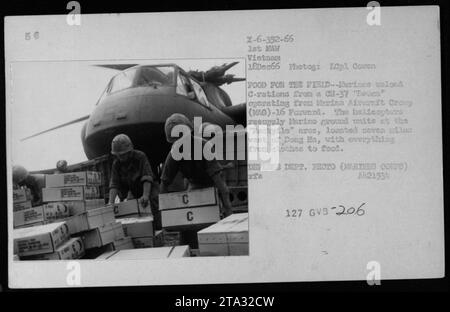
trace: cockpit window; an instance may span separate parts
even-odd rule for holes
[[[200,103],[205,106],[209,108],[210,106],[210,104],[204,91],[200,85],[195,80],[191,79],[190,80],[197,98]]]
[[[174,85],[174,68],[171,66],[147,66],[141,68],[138,74],[136,82],[136,87],[145,86],[153,86],[170,85]]]
[[[135,78],[137,71],[137,69],[133,68],[122,72],[114,77],[111,82],[109,87],[108,94],[112,93],[129,88],[133,86],[133,82]]]
[[[156,87],[166,85],[174,85],[174,73],[175,71],[173,66],[145,66],[141,67],[133,68],[124,71],[119,74],[113,78],[111,82],[107,93],[109,94],[126,89],[131,88],[139,87],[152,86]]]
[[[193,91],[192,90],[188,79],[184,74],[183,75],[180,71],[177,78],[177,83],[176,92],[181,95],[188,96],[188,93]]]

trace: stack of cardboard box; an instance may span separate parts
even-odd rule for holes
[[[77,172],[45,175],[45,188],[42,189],[43,202],[63,202],[82,201],[94,199],[98,199],[100,196],[99,187],[102,181],[100,172],[86,171],[82,172]]]
[[[219,221],[220,219],[221,202],[218,195],[218,190],[212,186],[208,188],[198,189],[188,191],[167,193],[159,195],[159,208],[161,212],[162,224],[164,231],[163,238],[164,242],[164,246],[185,245],[189,245],[192,250],[198,248],[197,235],[197,231]]]
[[[48,223],[63,222],[70,239],[57,250],[53,250],[51,256],[48,252],[35,255],[19,254],[20,260],[29,259],[48,260],[57,259],[68,259],[72,257],[80,257],[84,255],[88,258],[93,254],[98,254],[108,250],[114,250],[134,248],[131,237],[126,237],[121,223],[116,221],[113,206],[105,206],[104,200],[99,198],[98,187],[101,183],[101,173],[92,172],[78,172],[59,174],[45,175],[46,187],[42,190],[44,205],[21,210],[14,213],[14,225],[33,227],[25,231],[15,231],[19,238],[26,234],[40,233]]]
[[[248,222],[248,213],[239,213],[237,214],[233,214],[213,225],[202,230],[197,233],[198,235],[199,251],[201,256],[228,256],[249,255]]]
[[[159,194],[159,209],[161,210],[162,226],[164,229],[173,230],[180,230],[201,229],[220,220],[220,215],[221,201],[219,200],[217,188],[212,187],[199,189],[188,191]]]
[[[13,191],[13,202],[14,250],[15,260],[38,260],[73,259],[78,258],[84,255],[84,247],[81,239],[70,239],[69,227],[66,222],[57,222],[70,215],[67,206],[60,203],[50,203],[39,206],[32,207],[31,202],[31,193],[29,189],[18,189]]]
[[[13,190],[13,224],[14,228],[19,228],[40,225],[60,219],[69,216],[69,211],[64,205],[56,204],[50,204],[32,207],[31,199],[32,195],[30,190],[26,188]]]
[[[68,206],[71,217],[65,220],[68,224],[71,235],[82,238],[88,257],[109,250],[117,250],[134,248],[131,238],[125,236],[121,223],[115,220],[114,206],[105,206],[104,199],[99,199],[99,186],[102,182],[102,177],[100,172],[86,171],[88,172],[79,172],[50,175],[46,176],[46,189],[42,191],[47,195],[43,200],[62,200]]]
[[[234,214],[220,221],[221,204],[217,189],[213,187],[188,191],[160,194],[159,201],[163,230],[155,232],[150,204],[144,207],[135,199],[106,206],[104,200],[99,198],[98,186],[101,182],[101,175],[97,172],[77,172],[46,176],[46,186],[43,190],[43,206],[31,207],[31,195],[28,189],[14,190],[14,253],[21,260],[50,260],[83,258],[88,259],[143,259],[185,257],[191,254],[197,256],[226,255],[248,255],[248,213]],[[235,187],[234,195],[241,205],[247,205],[247,198],[238,198],[241,187]]]
[[[82,257],[84,254],[84,245],[80,238],[70,238],[69,229],[65,221],[16,229],[15,229],[13,234],[14,240],[14,253],[22,260],[61,260],[76,259]]]
[[[40,225],[55,221],[69,216],[69,212],[68,208],[64,204],[56,203],[49,203],[44,205],[27,208],[14,212],[13,217],[13,222],[14,228],[18,228],[31,226]]]
[[[123,227],[125,235],[130,237],[135,248],[148,248],[161,246],[161,231],[155,232],[153,225],[153,216],[151,210],[150,203],[144,208],[137,199],[134,199],[114,204],[114,210],[117,221],[121,223]]]
[[[123,229],[124,234],[129,240],[135,250],[123,250],[126,249],[132,249],[130,248],[116,248],[113,250],[107,250],[97,256],[96,259],[104,260],[112,258],[117,259],[126,259],[133,260],[136,254],[137,259],[148,259],[161,258],[161,253],[152,250],[162,246],[162,231],[155,231],[153,225],[153,216],[151,210],[150,203],[144,208],[136,198],[122,202],[113,204],[114,213],[117,221]]]
[[[22,189],[13,190],[13,211],[15,212],[23,210],[32,207],[31,199],[31,192],[29,189],[25,188],[20,188]]]
[[[130,242],[130,238],[125,236],[121,223],[112,218],[113,219],[104,219],[104,223],[103,221],[102,224],[97,224],[96,227],[89,226],[88,230],[75,234],[77,236],[81,237],[85,245],[86,250],[87,249],[103,248],[106,250],[111,249],[122,248],[120,249],[129,248],[134,248]],[[104,208],[110,208],[109,206]]]

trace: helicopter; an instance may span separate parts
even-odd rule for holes
[[[165,120],[174,113],[180,113],[186,115],[191,120],[195,117],[201,117],[202,121],[219,126],[223,129],[228,125],[246,125],[246,103],[233,105],[229,95],[219,86],[245,80],[245,78],[237,78],[230,74],[225,74],[227,70],[239,63],[233,62],[213,67],[206,71],[191,71],[187,72],[174,63],[151,65],[129,64],[104,64],[96,66],[114,69],[120,71],[109,82],[98,100],[92,113],[87,115],[24,138],[20,141],[27,140],[42,134],[76,123],[85,121],[81,131],[81,139],[85,155],[90,160],[110,153],[112,139],[118,134],[123,133],[129,136],[133,142],[134,148],[142,151],[146,154],[153,168],[157,168],[165,159],[170,149],[170,145],[166,140],[164,130]]]

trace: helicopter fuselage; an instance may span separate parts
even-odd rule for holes
[[[114,84],[117,77],[130,70],[122,72],[111,80],[104,93],[98,101],[95,109],[83,127],[81,137],[86,156],[90,159],[110,153],[112,139],[118,134],[123,133],[128,135],[131,139],[135,148],[145,152],[153,166],[164,161],[170,147],[166,140],[164,130],[164,124],[167,118],[174,113],[182,113],[192,120],[195,117],[201,117],[203,122],[215,124],[223,128],[227,125],[236,125],[235,121],[221,110],[223,103],[219,103],[210,97],[205,101],[206,94],[200,94],[202,90],[195,89],[197,82],[177,66],[173,64],[173,74],[165,81],[159,78],[162,82],[155,83],[146,78],[146,84],[141,85],[135,81],[142,79],[142,65],[131,69],[136,71],[130,86],[114,92]],[[177,79],[178,75],[182,75],[188,89],[192,88],[192,92],[180,90],[181,79]],[[147,66],[148,76],[155,74],[148,70],[152,66]]]

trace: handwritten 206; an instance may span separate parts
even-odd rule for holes
[[[356,216],[360,217],[365,215],[366,211],[365,211],[364,207],[366,203],[361,203],[358,207],[354,206],[350,206],[348,207],[343,205],[339,205],[330,207],[320,208],[313,208],[305,211],[305,213],[311,217],[331,215],[344,216]],[[301,218],[304,214],[303,209],[287,209],[285,217],[290,218]]]

